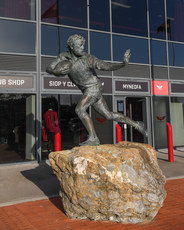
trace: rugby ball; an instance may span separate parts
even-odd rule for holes
[[[54,72],[58,75],[64,75],[69,74],[70,70],[72,66],[72,63],[71,62],[67,60],[64,60],[60,62],[56,65],[55,70]]]

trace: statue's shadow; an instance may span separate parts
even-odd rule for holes
[[[57,208],[63,212],[64,212],[62,202],[60,198],[59,197],[59,186],[57,178],[53,173],[52,167],[46,163],[40,163],[37,167],[30,169],[22,171],[21,172],[22,175],[28,180],[35,184],[44,194]]]

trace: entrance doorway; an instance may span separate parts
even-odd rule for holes
[[[36,156],[36,150],[35,152],[36,144],[35,132],[36,124],[35,120],[36,114],[36,108],[35,104],[36,100],[35,101],[36,96],[28,94],[0,94],[0,164],[19,162],[35,160]]]
[[[114,106],[115,104],[115,111],[119,112],[135,121],[139,121],[144,123],[144,127],[148,130],[148,138],[146,138],[139,132],[131,126],[126,124],[120,123],[118,124],[121,126],[122,130],[122,141],[127,141],[143,143],[147,143],[151,144],[151,139],[149,134],[151,133],[150,126],[150,108],[149,97],[117,97],[116,96]]]

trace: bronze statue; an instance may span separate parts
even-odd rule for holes
[[[109,71],[117,70],[123,67],[129,63],[130,54],[130,50],[127,50],[124,55],[123,63],[113,63],[105,62],[91,55],[84,52],[85,39],[79,35],[71,35],[67,41],[67,45],[68,51],[60,54],[58,56],[47,68],[47,73],[52,74],[56,76],[61,77],[67,74],[71,81],[82,91],[83,95],[76,107],[75,111],[87,130],[89,135],[87,140],[79,144],[83,146],[86,145],[99,145],[100,143],[95,131],[92,120],[88,113],[85,111],[90,107],[88,106],[93,106],[95,110],[105,117],[106,119],[115,121],[125,123],[132,126],[145,136],[147,137],[147,132],[144,128],[143,122],[136,122],[127,117],[123,116],[122,114],[110,111],[102,95],[102,86],[98,77],[94,69]]]

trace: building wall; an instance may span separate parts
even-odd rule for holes
[[[1,29],[0,42],[0,86],[1,90],[0,105],[12,110],[11,104],[19,101],[24,108],[21,109],[27,114],[26,108],[29,108],[27,96],[35,96],[35,116],[35,131],[33,135],[35,140],[31,151],[37,161],[43,159],[41,126],[42,127],[43,106],[42,101],[53,95],[58,100],[62,100],[60,95],[81,95],[77,88],[66,79],[66,84],[45,72],[46,66],[61,52],[66,51],[66,41],[69,35],[80,34],[86,38],[86,52],[106,61],[121,62],[126,49],[131,49],[131,57],[129,66],[113,72],[97,72],[107,87],[104,93],[108,98],[109,106],[115,109],[116,98],[136,97],[147,98],[147,113],[149,110],[147,125],[149,129],[149,140],[144,140],[157,148],[167,148],[166,132],[164,140],[160,141],[157,135],[160,121],[165,128],[167,122],[173,122],[175,137],[177,137],[176,115],[171,116],[174,107],[183,118],[182,110],[183,106],[184,62],[184,3],[180,0],[141,0],[137,1],[129,0],[59,0],[28,0],[23,5],[21,0],[7,0],[1,2],[0,11],[0,25]],[[124,81],[134,85],[144,81],[148,86],[148,91],[117,90],[114,85],[119,81]],[[174,146],[184,145],[184,140],[174,141]],[[5,135],[1,134],[1,144],[8,144],[9,141],[5,141]],[[10,130],[21,121],[17,118],[12,123]],[[1,115],[1,130],[4,126],[4,115]],[[161,114],[162,102],[166,113]],[[49,80],[55,84],[49,84]],[[177,102],[181,105],[173,105]],[[19,115],[24,112],[19,111]],[[108,129],[112,131],[112,126]],[[164,121],[156,119],[164,119]]]

